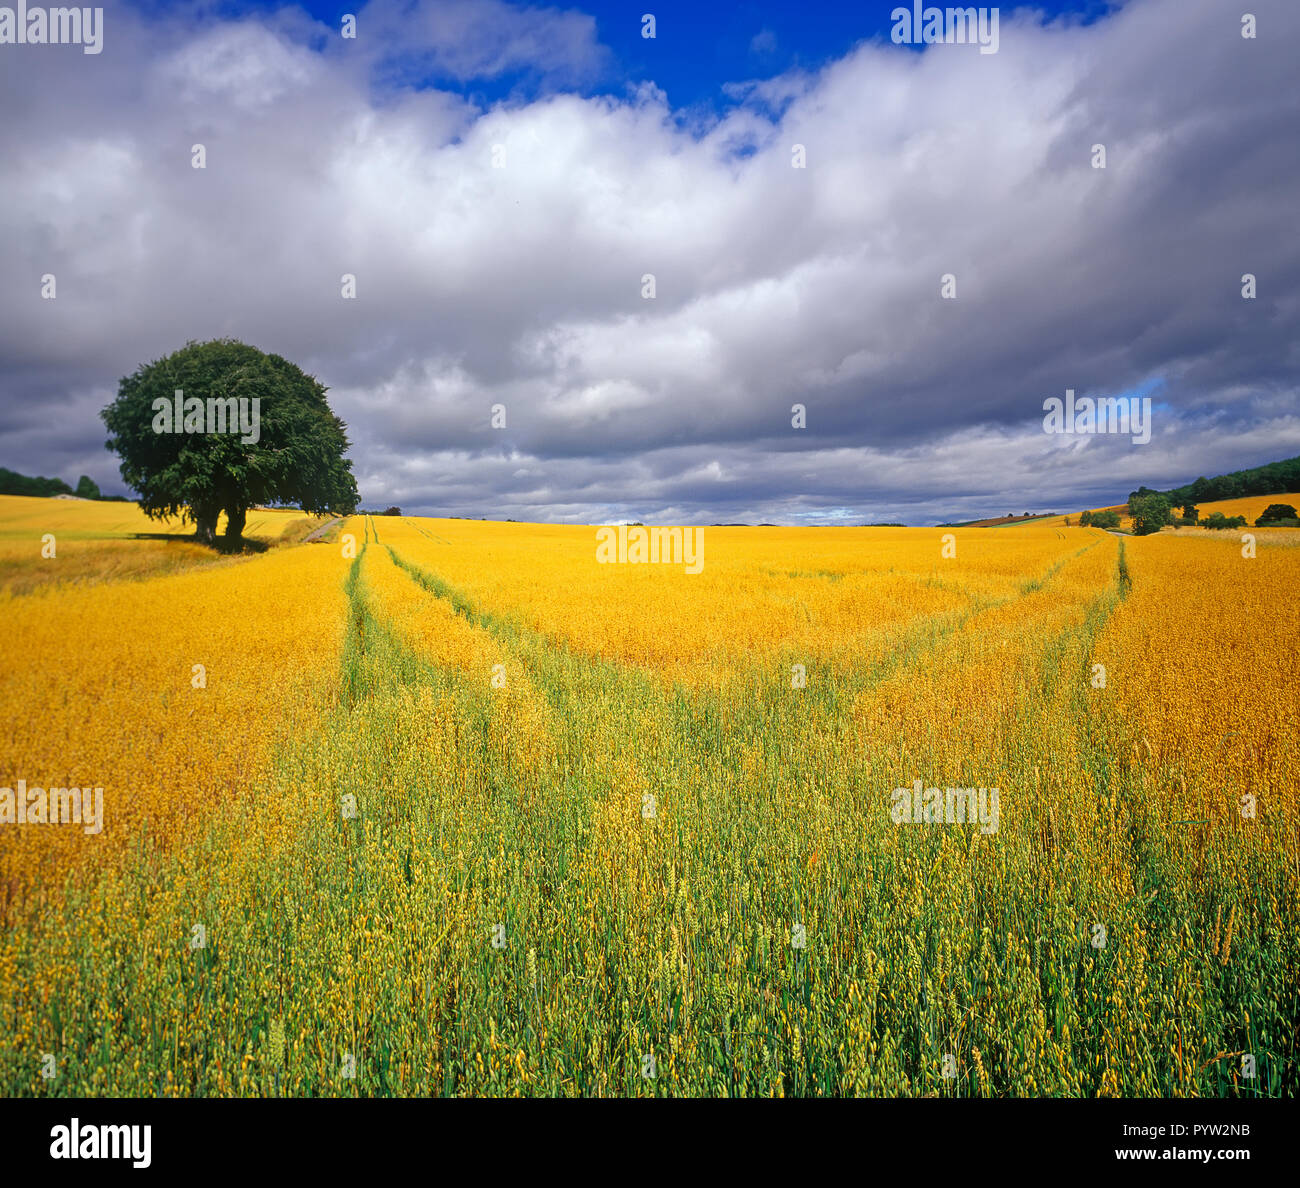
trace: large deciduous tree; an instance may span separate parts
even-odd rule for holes
[[[1172,510],[1166,497],[1153,493],[1130,499],[1129,508],[1134,534],[1140,536],[1152,534],[1172,522]]]
[[[343,456],[349,446],[344,423],[329,410],[323,385],[286,359],[228,338],[200,343],[192,342],[169,356],[142,366],[120,382],[117,399],[100,413],[111,434],[106,446],[120,455],[122,479],[138,494],[141,508],[152,518],[179,517],[194,521],[198,539],[214,544],[219,514],[227,512],[226,541],[239,544],[249,508],[270,502],[295,505],[312,514],[351,514],[359,498],[350,463]]]
[[[1255,521],[1256,526],[1262,526],[1274,522],[1294,520],[1298,519],[1296,507],[1288,504],[1270,504]]]

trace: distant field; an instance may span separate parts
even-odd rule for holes
[[[133,503],[0,495],[0,541],[27,540],[30,533],[56,532],[69,539],[132,539],[139,534],[193,534],[195,525],[178,520],[151,520]],[[305,519],[323,524],[321,517],[307,517],[296,509],[254,509],[248,512],[245,535],[257,538],[276,539],[293,525]],[[218,533],[225,531],[224,512],[218,522]]]
[[[1023,524],[1038,523],[1056,518],[1050,515],[1044,514],[1043,515],[1017,516],[1013,515],[963,522],[957,524],[943,525],[947,527],[997,527]]]
[[[0,589],[21,594],[51,583],[71,582],[83,584],[164,575],[197,566],[230,564],[238,559],[222,558],[192,540],[194,526],[177,520],[150,520],[134,503],[0,496]],[[269,545],[300,538],[327,520],[294,510],[253,510],[248,515],[244,537]],[[54,562],[42,555],[46,534],[53,536]],[[218,532],[225,532],[224,513],[218,523]]]
[[[705,528],[701,572],[670,564],[596,564],[594,528],[353,516],[331,545],[286,546],[197,569],[0,594],[7,640],[0,664],[4,782],[104,788],[104,828],[0,825],[0,1090],[9,1095],[638,1095],[1282,1096],[1296,1093],[1300,893],[1294,830],[1300,807],[1300,549],[1275,542],[1246,560],[1235,538],[1131,538],[1040,521],[1011,530]],[[63,539],[147,551],[128,509],[62,501],[0,501],[0,585],[50,530]],[[997,814],[982,821],[899,821],[895,789],[998,789]],[[45,1053],[58,1059],[56,1083],[39,1075]],[[1255,1055],[1259,1075],[1243,1079],[1241,1053]]]
[[[1196,504],[1201,520],[1217,511],[1229,517],[1239,515],[1246,516],[1248,525],[1253,527],[1255,521],[1269,505],[1276,503],[1289,504],[1300,509],[1300,493],[1251,496],[1228,500],[1204,502]],[[1133,523],[1127,513],[1127,504],[1120,504],[1107,509],[1099,508],[1090,510],[1113,510],[1120,514],[1122,530],[1130,531]],[[1066,515],[1043,522],[1050,525],[1063,525]],[[1080,511],[1067,514],[1072,523],[1077,524]],[[1295,532],[1287,529],[1268,529],[1272,533]]]

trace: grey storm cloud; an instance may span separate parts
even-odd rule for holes
[[[552,8],[375,0],[361,10],[355,42],[293,10],[229,22],[201,10],[150,21],[110,8],[100,56],[64,47],[5,47],[0,150],[6,201],[0,209],[0,464],[120,487],[97,415],[123,375],[191,340],[230,334],[295,360],[325,383],[350,432],[362,501],[426,513],[583,521],[651,517],[689,521],[910,522],[1111,502],[1141,482],[1167,484],[1295,453],[1300,445],[1300,243],[1293,231],[1300,181],[1300,90],[1293,81],[1300,8],[1287,0],[1253,3],[1259,36],[1242,38],[1239,7],[1216,0],[1136,0],[1091,25],[1003,9],[998,53],[956,44],[906,50],[877,35],[817,71],[724,83],[731,102],[715,117],[677,111],[653,81],[595,97],[574,90],[618,71],[588,15]],[[1043,401],[1069,388],[1099,396],[1148,391],[1155,404],[1153,440],[1056,438],[1042,432]],[[537,81],[530,95],[481,108],[446,85],[526,73]],[[807,429],[791,429],[792,404],[807,406]],[[1242,274],[1257,276],[1258,298],[1242,299]],[[356,276],[357,300],[341,299],[342,275]],[[57,276],[57,299],[41,299],[43,275]],[[944,274],[956,277],[956,299],[939,296]],[[191,168],[192,145],[203,144],[207,168]],[[506,428],[490,427],[494,404],[505,406]],[[1093,145],[1105,145],[1106,169],[1093,168]]]

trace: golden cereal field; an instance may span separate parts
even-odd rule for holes
[[[1129,538],[1049,521],[997,529],[704,528],[701,572],[670,564],[597,564],[595,528],[356,516],[309,544],[301,513],[250,512],[247,530],[267,551],[225,558],[159,531],[131,505],[0,497],[0,729],[7,800],[0,792],[0,1087],[6,1095],[1294,1096],[1298,1084],[1295,1020],[1300,1016],[1300,711],[1300,550],[1289,533],[1261,531],[1252,557],[1235,533]],[[17,785],[85,791],[83,821],[16,820]]]

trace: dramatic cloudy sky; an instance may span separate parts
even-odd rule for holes
[[[477,0],[375,0],[320,5],[108,3],[102,54],[67,46],[0,46],[0,466],[123,489],[97,417],[123,375],[191,340],[231,335],[294,360],[325,383],[349,430],[362,503],[422,513],[572,521],[848,523],[897,519],[912,523],[1112,503],[1143,482],[1157,487],[1300,453],[1300,5],[1294,0],[1079,0],[1001,9],[996,54],[969,45],[895,46],[888,3],[617,3],[569,8]],[[1045,435],[1042,402],[1073,387],[1079,395],[1150,395],[1155,409],[1152,442]],[[807,405],[807,429],[791,428],[793,403]],[[1242,12],[1257,16],[1257,38],[1242,38]],[[356,275],[357,299],[341,298],[342,274]],[[1257,299],[1242,299],[1242,274],[1257,276]],[[341,16],[356,14],[357,38],[341,38]],[[943,274],[956,276],[956,300],[940,297]],[[45,273],[57,276],[57,298],[40,297]],[[192,169],[191,146],[202,143],[208,168]],[[1092,168],[1092,145],[1105,144],[1107,168]],[[491,428],[492,405],[505,406],[506,429]],[[656,38],[641,37],[645,12],[656,15]],[[792,168],[792,145],[804,145],[806,169]]]

